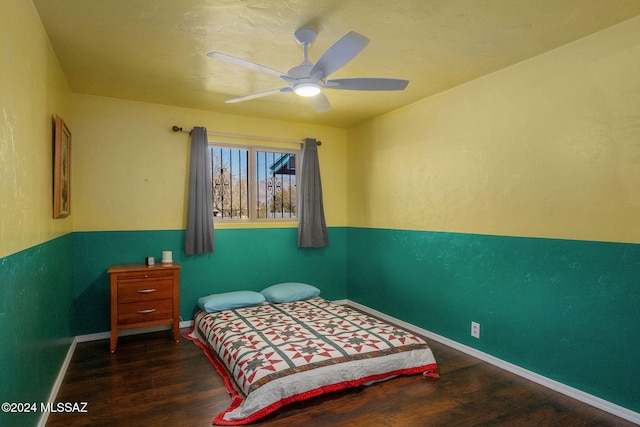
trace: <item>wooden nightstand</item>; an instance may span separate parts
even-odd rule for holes
[[[179,322],[179,271],[181,266],[175,263],[171,265],[161,265],[147,266],[143,264],[127,264],[113,265],[109,268],[111,296],[111,320],[110,349],[113,354],[116,348],[119,330],[147,327],[164,324],[172,324],[174,337],[177,343],[180,337]]]

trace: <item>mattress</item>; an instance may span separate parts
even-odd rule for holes
[[[303,400],[329,392],[371,383],[401,375],[421,374],[425,376],[437,378],[437,364],[425,339],[407,330],[395,326],[351,307],[336,304],[319,297],[279,305],[270,303],[212,313],[200,312],[195,316],[193,330],[184,336],[193,341],[203,349],[223,378],[232,400],[228,408],[217,416],[212,423],[219,425],[238,425],[252,422],[292,402]]]

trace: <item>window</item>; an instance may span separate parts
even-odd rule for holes
[[[300,150],[272,149],[260,146],[244,146],[216,144],[209,147],[212,176],[213,198],[213,215],[216,220],[242,221],[247,220],[296,220],[296,162]]]

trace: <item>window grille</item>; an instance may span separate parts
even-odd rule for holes
[[[296,165],[297,151],[269,151],[262,147],[250,147],[210,146],[209,151],[211,164],[213,199],[213,214],[216,219],[229,220],[296,220]]]

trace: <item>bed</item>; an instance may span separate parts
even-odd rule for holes
[[[401,375],[420,374],[434,378],[438,378],[436,361],[426,341],[421,337],[352,308],[336,304],[317,296],[303,300],[277,304],[266,302],[257,305],[213,312],[199,311],[195,316],[193,329],[185,336],[202,348],[223,378],[232,399],[231,405],[212,421],[217,425],[241,425],[257,420],[289,403],[310,398],[324,393],[375,382]]]

